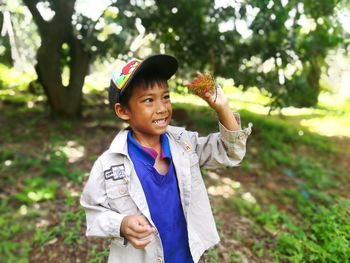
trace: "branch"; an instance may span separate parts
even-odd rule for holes
[[[107,6],[106,7],[98,18],[97,18],[89,29],[89,30],[86,36],[89,37],[89,35],[91,35],[96,25],[99,21],[104,15],[105,14],[107,9],[112,6],[113,6],[113,4],[115,3],[111,2],[112,3]]]
[[[76,0],[54,0],[53,2],[52,0],[52,5],[51,7],[59,18],[57,19],[62,20],[68,21],[70,22],[75,9],[75,4]]]
[[[47,23],[43,18],[40,13],[38,9],[36,8],[37,0],[23,0],[23,3],[27,6],[31,13],[35,22],[37,25],[39,29],[40,32],[44,26],[45,27]]]
[[[332,12],[341,1],[342,0],[337,0],[334,4],[329,6],[329,8],[327,8],[324,12],[324,16],[330,15],[327,13],[332,13]]]

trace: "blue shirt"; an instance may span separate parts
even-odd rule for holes
[[[194,263],[189,248],[187,226],[183,212],[177,180],[167,136],[163,133],[160,138],[161,142],[161,148],[160,159],[167,158],[169,162],[168,172],[164,175],[159,174],[157,170],[153,167],[158,154],[154,149],[142,146],[132,137],[132,130],[128,134],[128,152],[140,181],[144,191],[150,211],[151,217],[160,235],[164,253],[164,258],[166,263]]]

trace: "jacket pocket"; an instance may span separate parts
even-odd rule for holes
[[[106,180],[106,193],[108,198],[108,202],[112,210],[116,211],[122,214],[134,214],[137,212],[137,208],[131,197],[129,193],[128,186],[128,182],[126,179],[112,181]]]
[[[113,199],[119,198],[125,196],[129,194],[128,189],[128,183],[126,179],[121,179],[123,180],[115,180],[117,181],[110,180],[106,180],[106,191],[108,198]]]

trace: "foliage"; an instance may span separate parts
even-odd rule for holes
[[[18,1],[0,5],[1,11],[11,15],[16,41],[21,43],[20,55],[29,57],[30,62],[34,60],[33,56],[24,53],[32,52],[39,45],[36,55],[36,68],[38,86],[43,88],[52,112],[59,115],[80,116],[82,89],[90,64],[97,59],[114,58],[125,60],[132,56],[143,57],[150,53],[166,52],[176,55],[181,63],[179,76],[188,78],[195,70],[210,71],[216,76],[235,79],[235,85],[246,89],[256,87],[269,93],[272,108],[279,108],[287,106],[307,107],[316,105],[321,87],[319,81],[328,51],[337,47],[344,42],[343,33],[339,20],[338,14],[342,8],[348,8],[347,4],[337,0],[330,0],[317,3],[307,0],[301,1],[267,1],[252,0],[241,2],[200,1],[198,0],[166,1],[110,1],[107,5],[95,4],[102,10],[96,10],[96,17],[89,16],[76,7],[76,1],[63,1],[23,0],[24,5],[20,5]],[[14,44],[9,45],[8,34],[0,42],[9,57],[8,50],[16,48]],[[28,17],[28,9],[31,13],[36,28]]]
[[[35,50],[38,44],[38,36],[35,31],[36,29],[34,24],[28,19],[26,9],[18,0],[11,1],[2,1],[0,4],[0,24],[1,28],[0,45],[0,62],[9,66],[14,66],[20,70],[27,70],[27,63],[32,61],[35,57]]]
[[[88,17],[75,8],[76,1],[67,1],[61,0],[55,1],[23,0],[23,2],[30,12],[37,28],[41,41],[35,57],[37,61],[35,68],[37,75],[37,82],[43,87],[52,114],[61,116],[72,117],[78,117],[81,113],[81,108],[82,90],[84,83],[85,77],[88,73],[90,63],[94,61],[97,57],[105,57],[109,52],[118,53],[126,53],[130,40],[134,38],[137,33],[134,24],[128,22],[128,17],[118,12],[118,9],[112,9],[107,6],[104,7],[99,17],[95,18]],[[122,31],[116,34],[116,30]]]
[[[338,21],[337,14],[344,4],[336,0],[317,3],[310,1],[267,1],[253,0],[242,2],[220,3],[216,1],[155,1],[157,5],[145,8],[145,1],[136,1],[133,6],[127,6],[128,10],[134,18],[140,17],[143,25],[149,33],[156,34],[153,42],[154,50],[163,45],[165,51],[174,53],[181,62],[181,70],[183,74],[194,74],[193,69],[204,71],[209,70],[217,76],[234,79],[236,85],[241,86],[245,89],[255,86],[268,92],[272,98],[271,106],[280,108],[287,106],[307,107],[316,105],[320,89],[321,68],[325,65],[324,61],[328,51],[338,46],[343,40],[343,34],[342,29]]]

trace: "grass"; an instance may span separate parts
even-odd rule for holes
[[[105,246],[102,241],[88,242],[84,236],[85,228],[85,215],[83,209],[79,205],[79,194],[83,181],[89,168],[76,164],[84,150],[83,146],[84,140],[82,135],[71,131],[78,128],[76,123],[72,122],[59,123],[45,118],[32,122],[32,118],[37,113],[31,110],[20,113],[21,122],[11,118],[20,106],[16,105],[10,113],[7,107],[3,112],[7,116],[3,131],[5,141],[1,141],[0,162],[0,189],[1,202],[0,207],[0,248],[1,262],[27,262],[31,261],[48,262],[70,262],[75,258],[80,258],[85,262],[104,262],[107,254],[101,252]],[[96,154],[86,158],[91,160],[95,159]],[[63,258],[59,258],[57,254],[67,255]],[[91,251],[86,249],[88,243]]]
[[[224,89],[229,95],[231,106],[239,111],[244,127],[249,122],[254,123],[253,132],[248,142],[247,155],[240,167],[203,172],[207,188],[220,189],[230,189],[225,196],[219,191],[209,193],[222,242],[220,246],[208,251],[205,256],[207,262],[282,262],[350,262],[350,226],[348,218],[350,209],[349,182],[349,140],[348,135],[350,104],[343,101],[337,101],[333,94],[321,94],[319,106],[313,109],[284,109],[281,116],[277,111],[267,116],[268,98],[255,90],[243,93],[239,89],[231,88],[223,82]],[[85,237],[85,215],[79,204],[79,195],[93,161],[109,144],[118,126],[113,116],[95,105],[96,101],[103,106],[104,100],[90,82],[89,87],[95,92],[86,94],[84,118],[77,121],[51,121],[39,95],[32,94],[25,88],[30,78],[25,76],[24,81],[11,70],[0,68],[0,72],[10,77],[2,81],[0,92],[1,125],[0,156],[0,255],[3,262],[77,262],[105,262],[108,255],[108,240],[90,240]],[[216,130],[217,122],[215,115],[204,102],[190,94],[185,95],[173,94],[175,123],[196,130],[203,135]]]

